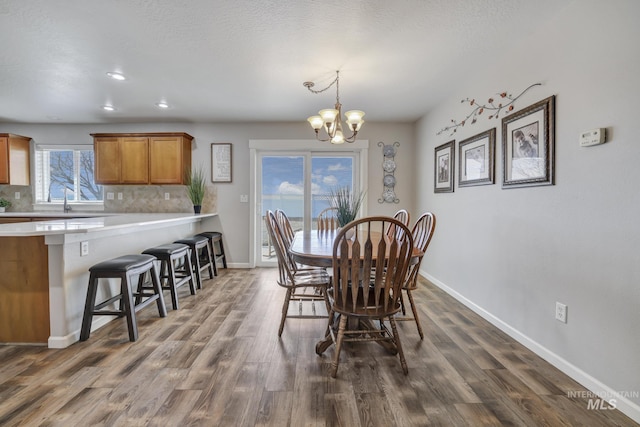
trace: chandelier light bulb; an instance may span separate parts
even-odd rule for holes
[[[334,144],[343,144],[345,141],[344,136],[341,130],[337,130],[339,131],[336,131],[335,136],[331,139],[331,143]]]
[[[361,122],[363,117],[365,114],[364,112],[357,110],[352,110],[345,113],[345,114],[347,121],[350,125],[357,124]]]
[[[324,124],[323,119],[319,115],[315,115],[308,118],[307,120],[310,124],[314,130],[319,131],[317,130],[321,129]]]
[[[319,111],[319,114],[322,118],[325,123],[332,122],[334,122],[338,113],[339,113],[337,109],[324,109]]]

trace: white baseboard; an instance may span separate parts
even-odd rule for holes
[[[228,268],[233,269],[247,269],[251,268],[249,264],[250,263],[228,263]],[[222,267],[217,267],[220,268]]]
[[[68,347],[74,343],[79,341],[80,334],[80,330],[76,330],[69,334],[64,336],[50,336],[48,340],[48,347],[51,348],[60,349]],[[94,318],[91,330],[92,332],[103,326],[113,320],[119,318],[115,316],[101,316],[103,317]]]
[[[606,400],[612,398],[616,399],[616,408],[635,421],[640,423],[640,406],[631,401],[624,396],[620,396],[616,391],[569,362],[538,343],[503,321],[427,273],[421,270],[419,274],[428,280],[505,333],[582,385],[590,391],[596,396],[606,396]]]

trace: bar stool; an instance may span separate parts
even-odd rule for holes
[[[214,277],[211,254],[208,243],[208,239],[206,237],[197,235],[195,236],[189,237],[177,240],[173,243],[180,243],[189,246],[191,254],[192,269],[195,274],[198,289],[202,289],[202,276],[201,272],[208,269],[210,280]]]
[[[213,258],[213,265],[214,273],[217,277],[218,273],[217,268],[217,263],[221,260],[223,264],[223,268],[227,269],[227,265],[221,232],[210,231],[206,231],[198,234],[199,235],[207,237],[209,241],[210,250]],[[216,243],[218,243],[218,247],[216,248]],[[218,253],[216,249],[219,249]]]
[[[96,264],[89,269],[90,274],[80,337],[80,341],[86,341],[90,335],[93,315],[106,315],[122,317],[126,317],[129,336],[130,341],[136,341],[138,337],[137,323],[135,313],[155,301],[157,305],[160,317],[166,317],[167,313],[157,272],[154,262],[156,258],[150,255],[142,254],[138,255],[126,255]],[[121,293],[96,305],[96,295],[100,278],[120,278]],[[144,273],[150,272],[153,285],[153,292],[133,292],[131,283],[136,274],[140,284],[144,279]],[[119,310],[108,310],[103,308],[116,302],[119,301]],[[134,295],[138,303],[134,305]]]
[[[175,311],[179,308],[177,292],[179,287],[188,282],[189,284],[191,295],[195,295],[196,291],[192,265],[190,259],[189,246],[178,243],[169,243],[147,249],[141,253],[155,256],[160,263],[160,268],[159,277],[161,286],[163,290],[169,290],[171,294],[172,306]],[[175,262],[181,260],[185,268],[181,270],[176,270],[175,266]],[[148,289],[148,283],[141,288]],[[142,291],[139,287],[138,292]]]

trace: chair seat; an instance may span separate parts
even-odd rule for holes
[[[126,255],[98,263],[89,268],[89,271],[94,273],[107,271],[110,272],[125,272],[143,266],[157,259],[156,257],[148,254],[132,254],[130,255]]]
[[[156,256],[168,256],[181,254],[189,250],[189,246],[181,243],[169,243],[150,248],[142,252],[144,254],[148,254]]]
[[[314,285],[328,285],[330,282],[330,277],[324,269],[314,269],[312,270],[300,270],[293,274],[294,281],[288,280],[286,286],[289,287],[298,287]]]
[[[204,243],[208,243],[208,238],[204,236],[200,235],[196,235],[194,236],[188,237],[177,240],[173,243],[178,243],[190,245],[201,245]]]

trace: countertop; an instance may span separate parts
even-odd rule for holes
[[[118,215],[114,213],[107,213],[99,211],[87,212],[77,212],[73,211],[66,213],[64,212],[52,211],[22,212],[6,211],[4,212],[0,212],[0,218],[41,218],[39,217],[48,218],[83,218],[100,217]]]
[[[163,213],[101,214],[97,217],[95,213],[84,214],[79,212],[66,214],[70,219],[65,219],[64,214],[38,213],[30,212],[28,216],[24,213],[9,212],[0,215],[4,217],[35,217],[40,216],[49,218],[54,216],[62,218],[46,221],[36,221],[4,224],[0,224],[0,236],[30,236],[78,233],[88,233],[126,228],[145,226],[156,224],[161,224],[194,222],[208,217],[217,216],[217,213],[204,213],[200,214],[182,213]]]

